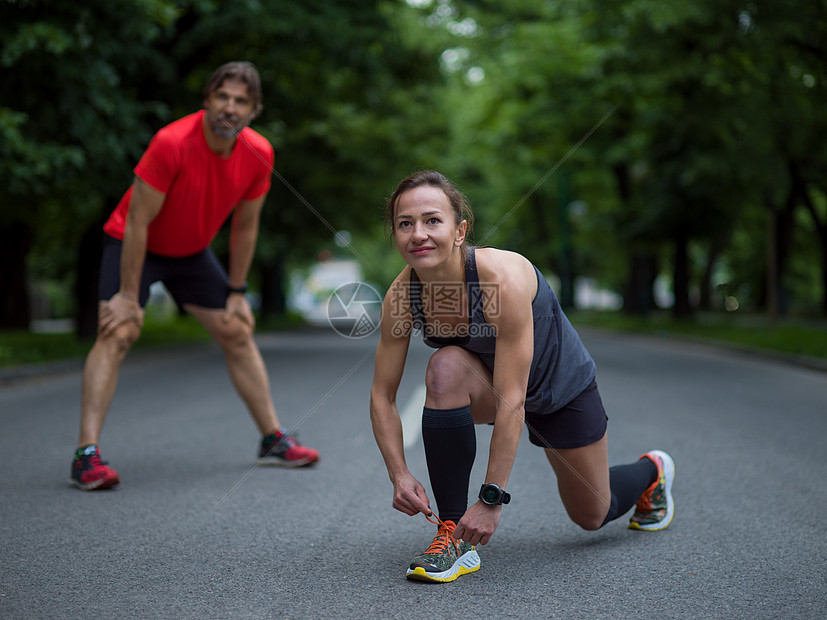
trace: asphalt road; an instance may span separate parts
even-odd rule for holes
[[[102,439],[103,456],[120,472],[122,483],[117,491],[81,493],[66,484],[77,431],[80,375],[77,369],[0,386],[0,618],[635,618],[827,618],[827,450],[827,374],[729,351],[658,339],[589,331],[582,334],[598,365],[598,380],[609,415],[610,462],[628,462],[654,447],[668,451],[676,461],[676,515],[669,529],[656,533],[628,531],[625,517],[596,532],[582,531],[567,519],[543,454],[523,437],[509,487],[513,498],[491,543],[481,548],[482,570],[445,585],[408,582],[403,575],[408,562],[428,545],[435,530],[423,517],[408,517],[391,509],[391,486],[371,433],[367,405],[375,339],[349,340],[332,333],[266,335],[260,338],[282,421],[323,454],[317,468],[294,471],[254,467],[257,436],[252,422],[231,387],[219,351],[210,344],[128,357]],[[405,411],[416,412],[428,349],[413,345],[399,397]],[[415,420],[407,425],[408,461],[414,475],[429,486]],[[481,482],[491,430],[478,428],[478,457],[472,487]]]

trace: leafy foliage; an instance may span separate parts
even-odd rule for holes
[[[77,253],[130,183],[130,171],[156,129],[200,106],[202,85],[215,67],[229,59],[252,59],[262,72],[265,109],[254,125],[277,147],[273,186],[264,214],[254,279],[265,294],[265,311],[279,311],[286,269],[314,260],[321,249],[358,257],[370,279],[386,285],[397,265],[381,231],[382,205],[397,181],[415,169],[438,168],[464,188],[477,212],[476,241],[522,251],[547,272],[588,277],[625,294],[628,310],[647,311],[655,276],[669,271],[678,309],[722,307],[724,297],[737,295],[743,306],[827,312],[827,113],[823,104],[827,82],[827,4],[824,0],[745,4],[729,0],[559,0],[430,0],[328,0],[311,4],[270,0],[127,0],[117,3],[8,0],[0,3],[0,251],[7,268],[0,281],[7,294],[0,306],[0,326],[27,325],[26,280],[95,278],[89,269],[76,267]],[[351,232],[352,248],[336,248],[333,239],[339,229]]]

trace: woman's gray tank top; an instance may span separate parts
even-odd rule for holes
[[[534,330],[534,349],[524,410],[539,414],[551,413],[565,406],[581,393],[595,379],[596,365],[565,315],[554,292],[546,280],[535,266],[538,288],[532,303]],[[487,323],[483,311],[483,303],[487,296],[498,294],[496,290],[480,285],[475,260],[475,248],[471,246],[465,268],[465,279],[469,316],[468,333],[461,337],[440,337],[438,319],[427,322],[423,312],[420,291],[420,280],[412,268],[410,280],[410,303],[414,330],[422,331],[424,343],[434,348],[455,345],[477,355],[493,374],[496,336],[494,327]],[[502,312],[498,300],[488,306]]]

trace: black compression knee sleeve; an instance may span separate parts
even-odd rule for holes
[[[439,516],[443,520],[459,521],[467,507],[468,490],[470,475],[476,452],[476,443],[473,419],[469,406],[459,408],[443,410],[424,407],[422,421],[422,434],[430,480]]]
[[[643,458],[635,463],[617,466],[610,468],[611,507],[601,527],[607,523],[621,516],[634,506],[641,496],[657,477],[658,473],[656,465],[648,458]]]

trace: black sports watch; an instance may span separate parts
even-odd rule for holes
[[[510,494],[494,483],[487,483],[482,485],[478,496],[481,501],[488,505],[497,506],[495,505],[507,504],[510,502],[511,498]]]
[[[243,294],[247,293],[248,285],[246,281],[241,287],[235,287],[228,285],[227,288],[228,294],[232,293]]]

